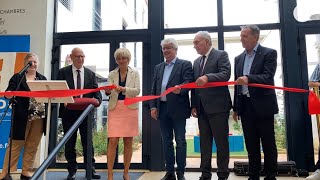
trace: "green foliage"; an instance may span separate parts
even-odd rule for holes
[[[277,148],[278,150],[282,150],[286,149],[286,131],[284,117],[279,115],[276,115],[275,118],[275,125],[274,123],[275,131],[275,136]],[[240,133],[238,134],[243,134],[243,132],[242,127],[240,123],[233,123],[233,129]]]
[[[103,128],[93,133],[93,143],[95,154],[95,156],[99,156],[108,154],[107,153],[107,143],[108,141],[107,136],[107,132],[106,128]],[[80,135],[78,133],[76,145],[76,149],[77,157],[82,156],[83,156],[83,149],[82,147]],[[140,133],[139,136],[134,137],[133,140],[133,151],[138,150],[141,145],[142,141],[142,136]],[[121,155],[124,153],[124,149],[123,140],[124,139],[120,138],[118,146],[118,154]],[[61,123],[58,127],[58,143],[63,136],[63,130],[62,125]],[[64,147],[63,147],[58,154],[58,159],[63,160],[64,158]]]

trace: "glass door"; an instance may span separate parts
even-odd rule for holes
[[[145,37],[139,40],[136,36],[131,42],[129,37],[117,37],[116,39],[106,40],[103,43],[101,40],[90,42],[83,42],[60,44],[56,53],[57,59],[54,66],[59,66],[59,68],[55,68],[52,73],[52,79],[55,79],[55,75],[58,69],[71,64],[70,53],[73,48],[78,47],[84,51],[85,57],[84,66],[95,72],[97,77],[99,87],[107,85],[109,72],[117,67],[114,57],[114,53],[117,48],[122,47],[128,48],[131,54],[131,60],[129,66],[137,70],[140,75],[141,88],[140,97],[143,93],[144,82],[149,78],[142,78],[152,76],[145,74],[151,71],[142,72],[144,68],[148,68],[149,63],[145,60],[148,55],[148,47],[150,47],[146,42]],[[100,107],[96,108],[94,112],[93,137],[93,144],[95,153],[96,167],[98,169],[106,169],[107,165],[107,159],[106,155],[107,151],[107,142],[108,135],[107,131],[108,111],[108,96],[106,96],[104,92],[101,92],[103,101]],[[143,103],[139,103],[139,135],[134,137],[132,163],[131,168],[138,169],[146,169],[146,159],[143,153],[144,146],[143,143],[144,139],[142,132],[144,126],[147,121],[142,118],[143,110]],[[49,151],[53,149],[63,136],[63,131],[61,119],[57,117],[57,108],[54,107],[52,119],[58,119],[53,121],[51,128],[53,129],[50,136],[50,142]],[[121,138],[117,150],[117,154],[114,167],[117,169],[123,169],[123,142]],[[67,164],[64,155],[64,148],[62,148],[58,154],[55,161],[51,166],[55,168],[65,168]],[[84,168],[82,148],[79,131],[76,145],[77,159],[80,168]]]
[[[320,63],[320,27],[318,28],[314,28],[314,26],[311,30],[311,28],[304,28],[300,29],[299,34],[300,47],[301,63],[302,66],[305,70],[303,74],[305,80],[302,82],[307,83],[309,83],[307,82],[314,78],[311,77],[316,68]],[[311,117],[312,125],[313,145],[314,149],[314,156],[315,162],[317,162],[319,154],[318,155],[319,149],[319,136],[318,131],[319,133],[317,119],[319,119],[319,123],[320,121],[320,115],[318,118],[316,115],[312,115]],[[304,84],[304,86],[308,86],[308,84]],[[312,89],[314,88],[309,88]]]

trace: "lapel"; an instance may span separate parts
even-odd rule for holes
[[[19,89],[25,89],[29,91],[30,91],[29,87],[28,86],[26,80],[27,82],[26,77],[27,76],[23,75],[21,83],[21,86],[24,87]]]
[[[119,86],[119,68],[117,68],[114,75],[114,84],[117,86]]]
[[[129,66],[128,69],[126,81],[126,86],[128,86],[131,82],[133,79],[133,71]]]
[[[260,44],[257,49],[257,51],[253,60],[250,71],[250,74],[254,74],[253,70],[254,71],[256,69],[255,66],[257,66],[260,62],[262,58],[261,59],[262,55],[262,49]]]
[[[163,75],[165,66],[165,62],[163,62],[160,64],[159,71],[159,79],[160,77],[159,82],[160,83],[158,87],[162,88],[161,87],[161,84],[163,79]]]
[[[213,61],[217,59],[216,57],[215,59],[216,53],[214,53],[215,49],[213,47],[209,54],[207,58],[207,60],[205,64],[204,63],[203,74],[205,74],[206,70],[206,69],[210,68],[208,67],[209,65],[208,64],[212,62],[210,61]],[[202,57],[201,55],[200,60]],[[200,69],[199,70],[200,72]]]
[[[66,80],[68,84],[70,89],[75,89],[74,81],[73,77],[72,66],[71,64],[68,68],[68,70],[67,68],[65,73],[67,74],[65,74]],[[70,75],[71,73],[71,77]]]
[[[239,73],[238,75],[239,77],[242,76],[243,76],[243,72],[245,57],[245,52],[244,52],[240,55],[239,59],[239,63],[238,61],[239,67],[238,65],[239,68],[238,74]]]
[[[200,63],[201,57],[201,56],[197,58],[194,62],[194,67],[193,65],[194,71],[194,76],[196,80],[199,76]]]
[[[170,82],[173,78],[173,77],[175,74],[177,70],[180,63],[179,59],[177,58],[176,60],[173,68],[168,81],[167,86],[167,88]]]

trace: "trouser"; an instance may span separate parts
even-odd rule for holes
[[[259,177],[261,169],[261,154],[260,141],[262,146],[264,155],[264,172],[268,178],[274,178],[277,174],[277,150],[275,141],[274,122],[274,116],[273,114],[262,117],[258,116],[254,110],[255,109],[250,99],[252,98],[244,97],[242,102],[243,106],[243,111],[241,115],[241,119],[245,141],[247,152],[248,150],[249,168],[249,176],[254,179],[260,178]]]
[[[77,158],[76,151],[76,147],[75,149],[77,138],[77,131],[75,131],[65,145],[65,156],[68,163],[67,168],[69,172],[76,172],[78,168],[78,165],[76,159]],[[69,112],[65,113],[62,119],[63,129],[65,134],[66,134],[82,113],[84,111],[67,111]],[[91,120],[93,119],[87,117],[81,124],[79,127],[81,140],[82,145],[83,149],[84,164],[86,164],[87,160],[87,128],[88,122],[92,124]],[[91,158],[92,164],[92,169],[94,170],[95,163],[93,146],[91,146],[92,150],[92,160]],[[87,166],[86,169],[88,168]]]
[[[175,162],[176,160],[177,166],[177,172],[180,173],[184,173],[186,164],[186,151],[187,145],[185,136],[186,130],[185,131],[186,123],[186,119],[182,118],[177,119],[179,118],[174,119],[165,111],[167,111],[167,107],[166,103],[162,102],[161,101],[159,114],[160,124],[161,133],[163,141],[163,147],[165,155],[166,167],[166,171],[172,173],[174,172],[174,168]],[[175,139],[176,145],[176,147],[174,151],[173,140],[174,139]]]
[[[229,162],[229,143],[228,139],[229,133],[229,126],[228,122],[229,116],[229,111],[217,113],[209,114],[206,113],[202,105],[200,107],[200,113],[198,116],[198,122],[200,134],[200,142],[201,158],[201,162],[200,167],[202,172],[202,176],[209,178],[211,178],[211,173],[212,167],[211,163],[212,159],[212,150],[213,138],[216,144],[217,150],[217,168],[218,166],[217,175],[220,178],[228,178],[229,174],[229,170],[228,166]]]
[[[33,166],[35,158],[42,135],[43,131],[43,120],[41,119],[36,119],[38,120],[29,121],[27,122],[25,134],[25,140],[12,140],[12,145],[9,143],[7,148],[3,165],[2,173],[0,177],[0,179],[4,178],[7,174],[8,170],[8,164],[10,147],[11,145],[11,152],[10,171],[12,172],[17,170],[17,167],[19,156],[22,150],[24,147],[23,158],[22,175],[23,174],[27,176],[31,176],[30,172],[33,168]],[[10,138],[9,141],[7,141],[10,142]]]

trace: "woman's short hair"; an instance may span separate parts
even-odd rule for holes
[[[34,57],[38,62],[39,64],[39,59],[37,54],[33,53],[27,53],[25,57],[24,58],[24,64],[26,65],[28,62],[29,58]]]
[[[122,57],[127,58],[130,63],[131,58],[131,54],[129,50],[126,48],[119,48],[115,51],[114,56],[115,60],[117,60],[117,58]]]

